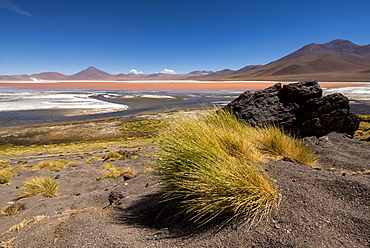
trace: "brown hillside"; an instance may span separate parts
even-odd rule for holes
[[[90,67],[80,72],[75,74],[68,77],[69,80],[87,80],[91,79],[102,80],[114,80],[114,75],[108,73],[100,70],[92,66],[90,66]]]
[[[32,77],[45,80],[64,80],[68,77],[66,75],[56,72],[42,72],[44,73],[32,74],[31,77]]]
[[[221,78],[219,75],[213,74],[208,75],[208,79],[221,80],[285,80],[289,81],[314,79],[322,81],[370,81],[370,76],[368,72],[370,67],[370,45],[364,46],[357,45],[349,41],[341,40],[337,40],[323,44],[310,44],[280,59],[263,66],[255,68],[251,70],[245,70],[241,69]]]

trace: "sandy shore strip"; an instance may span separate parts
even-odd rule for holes
[[[242,92],[248,90],[253,90],[264,89],[279,82],[258,82],[236,81],[211,82],[207,81],[151,81],[82,81],[65,81],[63,82],[44,82],[40,83],[28,82],[0,82],[0,87],[7,88],[12,88],[26,90],[56,90],[60,89],[81,90],[115,90],[138,91],[171,91],[194,92],[206,92],[229,91],[238,91]],[[320,82],[320,87],[325,88],[353,87],[368,84],[370,84],[365,82],[352,82],[348,83],[338,82]],[[288,84],[293,82],[280,82],[283,84]]]

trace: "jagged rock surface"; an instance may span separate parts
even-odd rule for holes
[[[226,106],[225,108],[232,111],[238,119],[245,121],[254,126],[269,124],[277,125],[281,127],[286,131],[303,137],[310,136],[322,136],[334,131],[353,135],[359,126],[360,118],[350,112],[349,102],[348,98],[343,95],[338,93],[329,95],[322,97],[322,90],[317,81],[306,81],[282,86],[280,83],[260,91],[253,92],[247,91]]]

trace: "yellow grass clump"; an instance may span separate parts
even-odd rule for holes
[[[355,136],[357,136],[361,139],[359,140],[365,140],[369,141],[370,139],[370,115],[357,115],[362,119],[360,123],[359,128],[355,133]]]
[[[23,182],[20,188],[21,197],[27,197],[34,196],[38,194],[42,194],[44,197],[49,198],[57,196],[57,195],[59,191],[59,186],[58,182],[54,179],[50,177],[46,176],[47,177],[35,177],[30,179]]]
[[[123,175],[123,172],[121,168],[118,168],[113,165],[114,164],[108,163],[104,163],[106,164],[102,164],[104,165],[102,166],[104,170],[108,171],[108,173],[103,177],[108,178],[116,178]]]
[[[296,138],[281,131],[281,129],[275,126],[264,126],[266,127],[257,128],[258,132],[258,136],[255,137],[260,145],[260,147],[265,154],[269,154],[275,159],[283,159],[294,162],[300,163],[306,165],[310,167],[314,167],[318,162],[318,157],[313,154],[312,150],[307,147],[302,141]]]
[[[52,160],[50,161],[45,161],[39,162],[36,166],[35,164],[23,165],[17,165],[15,168],[23,169],[36,170],[57,171],[59,171],[63,168],[65,168],[69,165],[75,163],[82,163],[78,161],[58,160]]]
[[[4,162],[2,163],[0,163],[0,184],[2,184],[6,183],[15,175],[16,171],[6,163]]]
[[[117,158],[121,160],[126,160],[126,157],[123,155],[122,155],[115,151],[109,151],[107,154],[102,156],[102,159],[106,161],[107,160],[114,158]]]
[[[289,157],[293,161],[301,161],[298,154],[304,154],[308,148],[300,141],[286,135],[275,127],[254,128],[237,120],[231,113],[223,111],[217,113],[211,112],[199,114],[181,115],[174,119],[160,134],[160,157],[154,167],[162,180],[163,190],[163,197],[162,202],[172,206],[177,206],[178,211],[175,215],[181,215],[198,224],[204,224],[215,218],[224,217],[229,221],[241,219],[247,223],[251,220],[266,216],[277,204],[278,200],[276,188],[269,177],[259,165],[269,158]],[[274,138],[267,138],[272,134]],[[290,141],[294,141],[291,145]]]
[[[124,167],[122,171],[122,174],[125,175],[129,175],[136,176],[137,173],[136,172],[134,169],[128,166],[126,167]]]
[[[104,160],[101,158],[96,157],[92,157],[88,159],[87,158],[86,163],[90,164],[91,162],[99,160]]]
[[[166,122],[165,122],[161,120],[143,120],[141,121],[129,122],[122,125],[121,129],[121,132],[126,133],[148,133],[157,131],[160,128],[166,125]]]

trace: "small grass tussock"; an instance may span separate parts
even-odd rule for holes
[[[260,144],[261,148],[265,154],[269,154],[275,159],[282,159],[303,164],[311,167],[315,167],[318,163],[318,158],[306,144],[300,140],[290,135],[283,133],[279,127],[269,125],[264,127],[257,128],[259,134],[255,137]]]
[[[92,158],[88,158],[86,161],[86,163],[90,164],[91,162],[99,160],[104,160],[102,158],[94,157],[90,157]]]
[[[51,161],[43,161],[37,164],[38,165],[33,164],[21,166],[17,166],[15,167],[21,169],[38,170],[55,171],[59,171],[63,168],[65,168],[69,165],[75,163],[82,163],[78,161],[56,160],[53,160]]]
[[[161,133],[158,139],[160,139],[159,158],[154,168],[162,179],[163,193],[162,203],[175,204],[179,210],[176,215],[186,216],[189,220],[202,225],[217,217],[225,217],[229,220],[243,219],[245,223],[256,218],[261,218],[267,215],[278,203],[277,191],[271,180],[260,166],[270,158],[279,159],[284,158],[309,165],[314,164],[316,160],[309,148],[300,141],[290,136],[285,135],[282,131],[275,127],[254,128],[237,120],[234,115],[228,112],[211,110],[211,111],[185,115],[178,115]]]
[[[4,184],[9,182],[8,181],[16,174],[16,171],[11,167],[7,164],[6,163],[2,163],[1,165],[0,163],[0,184]]]
[[[7,162],[0,162],[0,169],[2,169],[9,168],[9,164],[8,166]]]
[[[50,177],[46,176],[47,177],[35,177],[30,179],[23,182],[20,188],[21,197],[29,197],[34,196],[40,194],[42,194],[44,197],[49,198],[57,196],[57,195],[59,191],[59,186],[58,182],[54,179]]]
[[[21,160],[16,162],[18,163],[16,164],[26,164],[29,162],[25,160]]]
[[[76,156],[81,159],[84,159],[85,157],[85,155],[83,154],[77,153]]]
[[[128,166],[126,168],[125,166],[122,170],[122,174],[125,175],[129,175],[136,176],[137,174],[137,172],[132,168]]]
[[[0,178],[0,184],[5,184],[9,182],[8,180],[4,178]]]
[[[159,129],[164,127],[167,123],[161,120],[141,120],[143,121],[130,122],[123,124],[120,130],[124,133],[148,133],[157,131]]]
[[[71,163],[61,160],[54,160],[52,161],[43,161],[38,164],[38,167],[42,169],[49,170],[51,170],[65,168]]]
[[[105,162],[106,161],[110,159],[113,159],[118,158],[120,160],[126,160],[126,156],[122,155],[115,151],[109,151],[108,154],[103,155],[102,158]],[[112,160],[110,161],[114,161],[116,160]]]
[[[355,137],[356,136],[360,137],[361,140],[370,140],[370,115],[357,115],[363,120],[361,120],[359,128],[355,133]]]
[[[113,165],[114,164],[108,163],[104,163],[106,164],[102,164],[104,165],[102,166],[104,170],[108,171],[108,173],[103,177],[108,178],[116,178],[123,175],[123,172],[121,168],[118,168]]]

